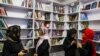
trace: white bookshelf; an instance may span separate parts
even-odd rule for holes
[[[21,3],[19,4],[16,3],[13,5],[5,3],[0,3],[0,8],[1,6],[5,8],[7,13],[7,16],[0,16],[0,18],[6,19],[5,20],[5,21],[7,25],[7,26],[16,25],[14,24],[22,26],[21,27],[21,37],[22,35],[21,39],[23,42],[24,44],[24,41],[28,40],[32,40],[34,42],[35,40],[33,39],[38,39],[36,38],[40,36],[36,36],[36,32],[39,28],[39,27],[43,27],[41,26],[37,27],[36,29],[35,24],[35,22],[42,22],[42,24],[47,21],[50,22],[50,26],[48,30],[49,31],[49,35],[51,39],[52,40],[56,39],[58,40],[62,40],[60,41],[63,42],[62,39],[63,40],[65,36],[66,38],[67,30],[69,30],[71,28],[73,28],[73,27],[77,29],[78,31],[78,39],[82,40],[81,36],[80,38],[81,33],[80,35],[80,30],[81,30],[85,27],[80,27],[82,26],[82,22],[89,22],[89,27],[93,29],[95,31],[100,31],[99,26],[100,28],[100,8],[96,8],[88,10],[81,10],[83,7],[85,5],[95,1],[96,0],[81,0],[72,2],[67,4],[56,2],[52,0],[31,0],[33,1],[32,6],[32,8],[31,8],[20,6],[22,1],[23,0],[18,0],[17,2]],[[82,20],[81,18],[81,14],[83,13],[87,13],[88,17],[88,20]],[[43,19],[39,19],[38,19],[34,16],[37,11],[42,14],[41,18],[43,17]],[[27,28],[27,24],[28,20],[32,20],[32,26],[31,28]],[[33,32],[33,36],[31,38],[27,38],[27,36],[30,30],[34,31]],[[29,11],[30,13],[30,10],[33,14],[31,18],[27,17],[26,16]],[[50,16],[49,20],[46,20],[44,16],[47,12],[47,15],[49,12],[49,18]],[[54,26],[54,24],[58,24],[58,25],[60,24],[64,26],[58,26],[63,28],[57,29],[59,27],[56,27],[57,25]],[[71,20],[69,19],[69,16],[76,18],[77,19]],[[74,7],[74,5],[76,9],[74,10],[76,11],[71,11],[72,7]],[[62,45],[58,43],[59,44],[51,45],[53,46]],[[72,26],[70,27],[69,26],[71,22]],[[62,20],[60,20],[60,17],[64,19]],[[61,8],[58,10],[57,12],[57,8]],[[100,42],[98,41],[93,41],[96,42]],[[1,29],[5,29],[7,28],[3,28]],[[58,33],[56,32],[54,31],[58,31]],[[62,35],[58,35],[60,34],[62,33]],[[36,5],[39,4],[41,4],[40,5]],[[39,6],[42,5],[42,8],[41,7],[41,6]],[[2,39],[0,40],[1,42],[2,40]],[[15,1],[17,0],[12,0]],[[69,12],[70,9],[70,14]],[[63,11],[65,12],[60,12]],[[34,43],[33,46],[34,48]],[[71,19],[73,19],[72,17]],[[44,28],[43,30],[45,30]]]

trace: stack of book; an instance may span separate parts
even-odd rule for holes
[[[69,21],[78,21],[78,15],[76,14],[74,15],[69,15]]]

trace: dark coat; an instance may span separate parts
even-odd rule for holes
[[[50,46],[48,40],[44,39],[46,40],[43,40],[42,44],[39,46],[37,50],[38,56],[49,56],[49,48]]]
[[[9,40],[7,40],[4,42],[4,46],[2,56],[18,56],[18,54],[22,49],[23,51],[23,47],[21,43],[19,42],[13,42]]]

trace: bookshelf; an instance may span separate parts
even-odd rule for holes
[[[56,1],[48,0],[16,0],[18,1],[14,0],[10,0],[10,2],[9,2],[6,0],[1,0],[0,3],[0,11],[4,11],[0,13],[0,22],[1,20],[0,24],[4,23],[3,28],[1,24],[0,26],[0,30],[6,30],[7,28],[8,27],[12,25],[20,25],[21,27],[21,39],[23,44],[26,49],[26,47],[28,48],[32,48],[32,47],[34,48],[34,44],[35,38],[36,40],[39,36],[39,35],[38,31],[40,27],[41,28],[44,30],[47,30],[47,32],[50,37],[52,45],[50,46],[57,46],[62,45],[65,37],[66,37],[67,31],[68,30],[71,28],[76,28],[78,32],[78,39],[82,40],[81,35],[82,35],[80,31],[84,28],[86,27],[90,27],[91,28],[96,32],[100,31],[99,26],[100,28],[100,21],[99,23],[100,19],[99,20],[100,16],[100,0],[79,0],[69,3],[66,4],[57,2]],[[88,6],[91,6],[87,4],[91,4],[92,8],[89,9]],[[95,40],[93,41],[97,43],[98,45],[99,41]],[[6,39],[4,38],[5,39],[0,39],[0,41],[4,41]],[[94,4],[97,5],[97,6],[92,5]],[[99,50],[97,53],[100,52]],[[1,32],[0,36],[2,34]],[[33,45],[31,45],[32,43]]]
[[[33,3],[30,3],[34,1],[35,0],[16,0],[18,1],[14,0],[8,0],[10,1],[6,0],[1,0],[0,3],[0,12],[1,10],[0,15],[1,24],[0,28],[0,35],[1,33],[0,38],[1,36],[3,37],[1,38],[0,39],[0,42],[2,42],[6,40],[6,36],[4,31],[10,26],[15,25],[19,25],[21,28],[21,34],[20,38],[25,49],[26,48],[30,48],[28,49],[33,48],[34,48],[33,40],[34,42],[33,35],[34,35],[33,31],[34,27],[33,26],[33,20],[34,22],[33,18],[33,14],[32,16],[34,10],[33,6],[34,8]],[[1,27],[4,27],[3,30]]]

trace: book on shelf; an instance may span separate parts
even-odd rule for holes
[[[39,36],[39,31],[37,30],[36,29],[35,34],[36,38],[40,37]]]
[[[100,7],[100,2],[99,0],[98,7]]]
[[[0,7],[0,16],[7,16],[7,13],[5,8],[4,7]]]
[[[45,13],[44,16],[45,16],[45,20],[50,20],[50,13]]]
[[[84,29],[88,27],[89,26],[89,22],[82,22],[81,24],[81,28]]]
[[[74,15],[69,15],[69,21],[78,21],[78,15],[76,14]]]
[[[74,4],[76,5],[69,5],[68,9],[68,13],[74,13],[79,11],[79,3],[78,5]]]
[[[28,33],[27,37],[30,38],[34,37],[33,36],[33,30],[30,30]]]
[[[51,45],[57,45],[58,41],[58,39],[52,39],[51,41]]]
[[[26,18],[33,18],[33,12],[32,11],[28,11],[28,12],[25,17]]]
[[[29,19],[27,22],[27,28],[32,28],[33,26],[33,20]]]
[[[58,15],[58,17],[60,22],[64,22],[64,15]]]
[[[42,4],[42,2],[36,2],[36,6],[35,4],[36,9],[43,9]]]
[[[25,47],[29,48],[33,47],[33,40],[28,40],[26,43]]]
[[[54,31],[52,31],[52,36],[62,36],[63,34],[62,35],[63,31],[57,30]]]
[[[0,52],[3,52],[4,43],[0,43]]]
[[[73,28],[78,29],[78,23],[69,23],[69,27],[70,29]]]
[[[81,20],[88,20],[88,14],[86,13],[81,13]]]
[[[55,21],[64,22],[64,15],[62,15],[54,14],[53,17],[54,22]]]
[[[91,5],[91,9],[93,9],[97,7],[97,2],[93,2]]]
[[[100,44],[97,44],[96,46],[96,50],[100,52]]]
[[[13,4],[13,0],[0,0],[0,4],[1,3]]]
[[[94,40],[99,41],[100,39],[100,31],[96,32],[94,34]]]
[[[3,28],[7,28],[7,25],[4,19],[1,18],[0,21],[0,28],[2,29]]]
[[[38,2],[36,2],[36,6],[35,4],[36,9],[47,11],[51,11],[51,5],[46,3]]]
[[[6,31],[2,30],[0,30],[0,39],[5,39],[6,37]]]
[[[91,4],[89,4],[85,6],[85,10],[89,10],[91,8]]]
[[[45,20],[45,17],[42,12],[39,11],[35,11],[34,18],[37,20]]]
[[[33,6],[32,2],[34,1],[31,0],[23,0],[22,5],[23,6],[28,8],[32,8]]]
[[[35,29],[37,29],[42,28],[44,25],[43,26],[44,22],[41,22],[35,21],[35,27],[34,25]]]
[[[64,29],[64,23],[53,23],[53,29]]]
[[[53,5],[55,6],[53,6],[54,10],[53,8],[54,12],[60,13],[64,13],[64,9],[66,9],[62,6]]]

